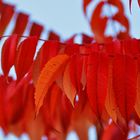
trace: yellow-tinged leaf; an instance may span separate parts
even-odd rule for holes
[[[46,95],[48,91],[48,90],[52,84],[56,79],[59,75],[61,73],[62,73],[66,64],[69,59],[69,56],[65,54],[61,55],[58,55],[49,60],[41,72],[40,76],[39,77],[36,85],[35,98],[36,114],[36,116],[39,112],[40,108],[43,104],[44,98]]]
[[[140,73],[138,73],[137,82],[137,93],[136,102],[134,107],[140,119]]]
[[[115,104],[115,100],[113,88],[112,77],[112,66],[113,68],[112,64],[112,60],[111,60],[109,65],[108,80],[108,88],[106,100],[105,105],[107,111],[110,116],[115,123],[117,120],[117,108]]]
[[[73,106],[74,106],[74,99],[76,94],[76,90],[71,81],[70,77],[69,64],[67,64],[67,65],[64,72],[63,81],[63,89],[67,97],[70,101]]]
[[[115,98],[115,94],[113,88],[113,60],[111,59],[109,64],[109,68],[107,69],[109,69],[108,74],[108,89],[105,103],[105,107],[107,112],[112,119],[115,123],[122,127],[122,129],[125,128],[126,124],[125,120],[124,119],[120,113],[120,112],[117,106]]]

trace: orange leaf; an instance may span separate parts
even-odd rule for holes
[[[47,64],[46,64],[39,77],[36,85],[35,100],[36,112],[36,116],[39,112],[40,108],[43,104],[44,98],[45,97],[47,93],[49,88],[58,76],[61,73],[65,66],[69,58],[69,56],[65,54],[61,55],[58,55],[49,60]]]
[[[68,64],[65,69],[63,79],[63,88],[66,95],[70,101],[73,106],[74,106],[74,99],[76,94],[76,90],[72,83],[71,79],[70,78],[70,73],[69,64]]]
[[[113,69],[112,62],[114,60],[110,60],[109,68],[108,77],[108,91],[105,104],[106,109],[109,115],[110,115],[114,122],[118,121],[117,120],[116,106],[115,103],[114,98],[114,94],[112,82],[113,82],[112,73],[112,67]]]

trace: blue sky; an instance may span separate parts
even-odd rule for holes
[[[84,32],[88,34],[91,34],[90,27],[89,29],[88,23],[83,14],[82,7],[82,0],[4,0],[12,3],[13,3],[17,5],[17,10],[26,12],[30,14],[33,21],[38,21],[43,24],[46,28],[46,30],[52,29],[57,32],[60,33],[63,38],[67,38],[74,34],[75,33],[79,33]],[[131,22],[131,33],[133,37],[140,38],[140,32],[139,28],[140,24],[140,14],[140,10],[138,7],[137,0],[133,0],[132,3],[132,14],[130,14],[128,2],[128,0],[122,0],[125,6],[127,16],[128,16]]]
[[[47,31],[51,29],[52,29],[60,34],[63,38],[67,38],[71,36],[75,33],[79,33],[83,32],[89,34],[90,36],[91,32],[88,23],[83,14],[82,7],[82,0],[4,0],[6,1],[17,5],[17,10],[19,11],[23,11],[31,15],[31,19],[40,23],[44,25],[45,26]],[[132,36],[136,38],[140,38],[140,9],[139,9],[137,4],[137,0],[133,0],[132,7],[132,14],[130,14],[130,12],[128,8],[128,0],[123,0],[124,4],[126,8],[126,13],[129,18],[131,22],[131,32]],[[92,136],[94,129],[91,129],[91,135],[90,133],[91,140],[96,136]],[[74,140],[75,135],[71,135],[68,139],[69,140],[73,139]],[[3,140],[2,135],[0,130],[0,140]],[[16,139],[10,136],[11,137],[7,140],[11,139],[14,140]]]

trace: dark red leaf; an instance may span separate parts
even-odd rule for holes
[[[1,37],[4,33],[6,29],[6,28],[8,25],[14,13],[14,6],[7,4],[2,3],[1,8],[0,15],[1,13],[0,24],[0,35]]]
[[[17,16],[15,26],[13,30],[12,34],[16,34],[21,35],[23,34],[26,28],[28,21],[29,16],[28,15],[23,13],[19,13]]]
[[[117,124],[111,123],[110,125],[106,127],[103,133],[101,140],[127,140],[127,132],[125,133],[124,134],[118,126],[115,125]]]
[[[60,36],[54,32],[52,31],[49,32],[48,40],[60,41]]]
[[[21,79],[29,70],[29,69],[31,66],[33,62],[33,60],[35,53],[38,39],[37,41],[37,37],[29,37],[23,41],[19,44],[16,56],[15,66],[15,70],[17,75],[17,79]]]
[[[136,99],[136,87],[137,75],[136,64],[135,60],[131,57],[129,56],[125,56],[117,55],[114,61],[114,73],[113,71],[114,77],[114,88],[115,96],[117,103],[118,106],[121,114],[125,119],[127,121],[129,121],[130,118],[132,118],[134,110],[134,107]],[[119,64],[119,68],[118,66]]]
[[[44,42],[44,43],[40,49],[34,62],[33,71],[33,79],[35,84],[37,80],[40,73],[42,69],[48,61],[49,59],[57,55],[60,47],[59,48],[59,43],[55,42],[50,42],[48,41]]]
[[[43,26],[34,22],[34,24],[33,22],[30,30],[30,36],[35,36],[40,37],[43,30]]]
[[[17,35],[13,35],[9,37],[5,42],[2,49],[2,59],[1,57],[2,61],[2,69],[4,73],[5,76],[7,76],[11,67],[14,65],[16,52],[17,44],[18,40],[18,36]]]

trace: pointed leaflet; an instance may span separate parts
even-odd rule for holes
[[[137,76],[136,65],[135,61],[132,57],[125,55],[126,56],[119,55],[118,54],[114,60],[113,73],[114,80],[113,78],[114,83],[113,81],[115,96],[117,105],[122,116],[125,118],[126,122],[130,119],[134,112],[134,106],[136,98],[136,88]]]
[[[17,76],[18,79],[20,79],[27,73],[33,62],[34,55],[36,50],[37,41],[38,41],[36,37],[28,37],[28,38],[24,40],[19,44],[17,52],[15,65],[15,69]]]
[[[69,69],[70,75],[70,79],[72,83],[72,84],[78,93],[79,93],[82,87],[81,83],[82,73],[83,64],[83,60],[82,56],[80,56],[79,54],[77,55],[72,56],[71,61],[70,59]]]
[[[50,87],[46,96],[44,99],[44,103],[42,107],[40,112],[43,118],[44,124],[45,124],[45,128],[47,133],[47,135],[51,132],[58,132],[60,129],[60,124],[58,124],[59,119],[58,116],[59,111],[58,111],[59,109],[62,95],[62,91],[58,86],[55,81],[54,83],[53,81],[53,83]]]
[[[100,43],[104,42],[105,40],[104,34],[106,27],[108,19],[107,17],[101,17],[102,9],[104,5],[104,2],[101,1],[97,6],[93,12],[90,23],[91,29],[95,36],[96,41]]]
[[[123,5],[122,1],[118,0],[108,0],[107,3],[110,4],[112,4],[108,6],[111,6],[112,5],[115,6],[117,9],[118,10],[116,14],[109,18],[112,20],[111,23],[112,21],[114,25],[116,21],[123,27],[126,29],[117,33],[115,30],[115,25],[114,28],[112,24],[112,28],[113,27],[115,32],[116,32],[118,38],[121,39],[125,38],[129,36],[129,23],[128,19],[125,14]]]
[[[61,93],[62,95],[62,90],[60,89],[56,83],[54,83],[50,89],[49,95],[50,93],[50,95],[48,103],[49,104],[48,108],[49,106],[49,112],[50,116],[55,116],[55,111],[57,110],[56,107],[59,103],[61,101],[57,99],[61,97],[59,97],[60,95]],[[46,108],[45,109],[46,111]]]
[[[18,89],[18,90],[15,91],[18,93],[14,94],[13,95],[13,90],[17,89],[16,88],[16,81],[11,81],[9,84],[5,93],[5,110],[7,122],[10,123],[17,122],[20,118],[21,116],[20,115],[22,114],[23,104],[23,96],[24,98],[23,92],[23,90],[24,92],[23,87]],[[12,96],[12,98],[9,98],[9,96]]]
[[[61,104],[60,109],[60,113],[59,111],[60,114],[62,127],[63,129],[63,133],[65,133],[65,136],[68,132],[69,126],[71,122],[71,117],[73,110],[73,108],[69,100],[66,96],[67,95],[63,94],[62,95],[60,103]]]
[[[0,3],[1,5],[0,4],[1,8],[0,11],[1,9],[0,14],[0,35],[1,37],[4,33],[6,29],[6,28],[8,25],[14,13],[14,6],[3,3]]]
[[[75,38],[77,34],[75,34],[69,38],[65,40],[65,43],[74,43]]]
[[[99,54],[97,53],[93,53],[95,54],[89,55],[88,59],[87,68],[87,94],[89,101],[90,104],[94,113],[96,114],[94,115],[98,115],[98,111],[97,98],[97,72],[99,60]]]
[[[22,130],[23,128],[22,133],[25,132],[29,135],[30,139],[31,140],[37,140],[41,139],[41,137],[44,133],[44,127],[45,127],[44,123],[40,117],[39,117],[35,119],[33,119],[34,115],[34,97],[33,99],[34,95],[34,85],[30,83],[30,84],[25,85],[24,90],[24,108],[22,110],[23,114],[22,114],[21,118],[20,122],[21,120]],[[17,130],[17,127],[16,128]]]
[[[138,64],[137,62],[138,67],[138,71],[137,80],[137,90],[136,88],[137,91],[136,102],[134,107],[136,111],[136,112],[138,115],[140,119],[140,68],[139,63],[140,65],[139,61],[140,63],[140,58],[138,58]]]
[[[23,13],[19,13],[17,17],[16,21],[12,34],[16,34],[21,35],[23,34],[26,28],[28,21],[29,16],[28,15]]]
[[[47,93],[49,88],[56,79],[59,74],[62,73],[63,70],[66,64],[69,59],[69,56],[64,54],[65,55],[58,55],[49,60],[48,62],[43,69],[39,77],[36,85],[35,98],[36,114],[36,116],[39,112],[40,108],[43,104],[44,98],[45,97]]]
[[[4,131],[4,132],[7,131],[7,123],[6,125],[7,122],[5,118],[6,117],[5,112],[5,108],[4,101],[5,93],[7,88],[7,84],[5,80],[4,76],[0,76],[0,125]]]
[[[107,54],[103,52],[104,53],[100,53],[98,68],[97,75],[97,101],[99,113],[101,116],[101,112],[102,114],[104,107],[105,109],[105,100],[107,95],[108,85],[108,73],[109,63],[109,59]]]
[[[47,41],[45,42],[44,43],[40,49],[34,62],[33,71],[33,80],[35,84],[37,80],[41,71],[44,66],[48,61],[49,59],[57,55],[60,47],[59,48],[59,44],[60,43]]]
[[[17,35],[13,35],[11,36],[5,41],[3,46],[2,49],[2,57],[1,55],[2,63],[1,61],[2,65],[2,69],[4,74],[5,75],[7,76],[11,67],[14,65],[16,52],[17,44],[18,40],[18,36]]]
[[[49,32],[48,40],[60,41],[58,40],[60,40],[60,36],[56,33],[52,31]]]
[[[117,36],[118,36],[119,39],[121,39],[125,38],[129,36],[129,22],[127,18],[123,13],[119,12],[115,14],[112,18],[113,20],[118,22],[118,24],[119,22],[121,26],[125,28],[125,31],[120,31]]]
[[[126,53],[125,63],[126,65],[125,79],[125,83],[126,99],[126,108],[127,118],[130,119],[131,119],[133,114],[134,114],[134,107],[136,100],[137,90],[136,92],[137,88],[137,76],[138,72],[137,65],[137,59],[135,59],[135,55],[133,56],[137,51],[136,50],[137,46],[136,45],[135,40],[127,41],[126,39],[124,46]]]
[[[74,99],[76,95],[76,90],[72,83],[70,78],[70,74],[69,63],[68,63],[64,71],[63,82],[63,89],[67,97],[70,101],[73,106],[74,106]]]
[[[107,78],[108,70],[108,60],[107,56],[103,53],[102,53],[96,52],[91,55],[90,55],[88,59],[87,72],[87,91],[88,99],[93,111],[97,117],[100,117],[105,106],[105,102],[107,91],[107,86],[108,76]]]
[[[116,123],[117,119],[117,114],[116,109],[117,107],[115,103],[113,87],[113,74],[112,73],[113,69],[112,71],[113,65],[113,58],[110,58],[108,70],[108,86],[107,84],[108,88],[107,95],[105,105],[107,111],[110,116],[115,123]]]
[[[139,72],[137,79],[137,94],[135,106],[134,105],[137,115],[138,113],[139,119],[140,117],[140,74]]]
[[[85,34],[82,34],[82,44],[89,44],[93,42],[94,38]]]
[[[35,36],[40,37],[41,34],[43,30],[43,26],[38,24],[34,22],[34,24],[33,22],[31,27],[29,36]]]
[[[9,96],[6,98],[10,100],[13,96],[17,96],[15,95],[19,93],[18,91],[23,88],[25,84],[29,83],[31,79],[31,75],[32,67],[31,67],[28,73],[29,74],[25,74],[27,75],[21,79],[21,80],[16,83],[16,87],[15,88],[14,87],[12,91],[11,89],[11,92]]]
[[[115,41],[111,43],[110,43],[105,46],[107,51],[107,54],[109,58],[108,70],[107,85],[107,94],[105,104],[106,110],[107,112],[114,122],[122,126],[123,126],[127,125],[125,124],[125,120],[122,117],[117,106],[115,98],[114,87],[114,78],[113,71],[114,61],[114,57],[116,57],[116,53],[119,53],[120,49],[119,51],[120,46],[120,42],[116,41]]]

